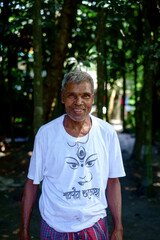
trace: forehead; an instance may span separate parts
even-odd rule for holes
[[[86,80],[79,83],[71,82],[69,82],[67,83],[65,88],[65,92],[76,92],[74,93],[78,92],[76,93],[81,92],[88,92],[92,93],[92,86],[90,82],[91,81]]]

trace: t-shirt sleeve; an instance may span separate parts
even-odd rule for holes
[[[43,147],[40,134],[37,134],[35,138],[33,151],[30,162],[29,169],[27,177],[30,179],[32,179],[34,184],[39,184],[43,179],[43,151],[42,147]]]
[[[114,131],[112,136],[110,140],[109,155],[109,178],[125,177],[124,176],[126,175],[125,172],[122,157],[120,146],[118,138],[117,133]]]

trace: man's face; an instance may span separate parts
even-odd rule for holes
[[[65,91],[63,92],[62,93],[62,103],[65,104],[65,108],[68,115],[72,120],[80,122],[85,120],[88,116],[91,110],[92,106],[92,105],[94,102],[94,95],[92,92],[92,86],[90,82],[88,81],[82,81],[82,82],[78,84],[76,83],[68,82],[66,85]]]

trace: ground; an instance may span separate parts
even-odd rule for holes
[[[121,179],[123,206],[124,240],[160,240],[160,227],[159,229],[160,221],[160,152],[159,145],[153,147],[153,174],[155,193],[149,198],[145,195],[140,183],[142,179],[143,168],[141,168],[139,163],[135,163],[130,157],[134,142],[134,137],[132,134],[118,133],[126,172],[126,177]],[[1,208],[0,221],[0,240],[18,240],[19,227],[20,223],[20,215],[21,201],[23,192],[23,188],[27,173],[28,166],[32,148],[21,143],[17,143],[13,146],[8,146],[5,153],[0,153],[0,204]],[[39,240],[40,217],[38,209],[38,202],[37,200],[32,217],[30,233],[31,231],[31,239],[35,240]],[[108,212],[109,231],[111,232],[113,226],[110,213]]]

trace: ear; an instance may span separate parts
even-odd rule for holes
[[[64,92],[62,90],[61,95],[61,103],[64,104]]]

